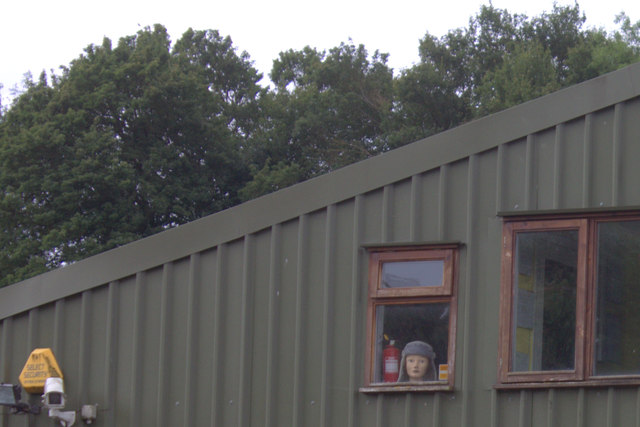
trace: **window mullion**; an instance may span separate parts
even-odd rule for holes
[[[587,219],[581,221],[579,230],[578,247],[578,266],[576,297],[576,327],[575,350],[575,368],[577,380],[584,380],[588,363],[587,341],[591,342],[587,333],[588,325],[590,324],[588,314],[588,307],[590,307],[588,295],[590,274],[589,267],[592,263],[588,262],[590,251],[592,245],[590,237],[591,235],[588,225]]]

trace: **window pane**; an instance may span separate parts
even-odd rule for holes
[[[415,341],[421,341],[430,345],[435,355],[433,366],[427,371],[426,381],[436,381],[438,377],[441,365],[444,373],[448,358],[449,322],[449,303],[411,304],[381,305],[376,308],[376,346],[374,382],[383,382],[385,377],[383,373],[395,370],[393,364],[383,362],[383,354],[384,348],[390,345],[390,340],[394,341],[394,346],[401,352],[408,343]],[[398,375],[402,368],[398,363]],[[386,381],[393,381],[398,379],[391,380],[389,374]]]
[[[640,374],[640,335],[637,330],[640,325],[640,221],[599,223],[598,227],[597,266],[597,301],[595,330],[596,339],[594,349],[594,375],[615,375]]]
[[[381,288],[417,287],[424,286],[442,286],[443,273],[444,269],[444,260],[421,260],[419,261],[385,262],[382,266],[382,279]]]
[[[516,260],[513,292],[514,296],[511,371],[536,371],[569,370],[574,369],[575,359],[576,293],[578,230],[559,230],[557,231],[531,232],[518,233],[516,239]]]

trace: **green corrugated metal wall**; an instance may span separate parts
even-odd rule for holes
[[[510,391],[494,389],[497,366],[501,222],[497,212],[640,206],[640,65],[518,107],[191,224],[90,259],[0,291],[0,380],[15,383],[28,355],[36,347],[51,347],[64,373],[70,410],[85,404],[99,404],[96,426],[364,426],[619,427],[640,425],[640,388],[584,388]],[[458,283],[458,318],[455,392],[364,395],[357,390],[363,383],[367,276],[366,244],[426,241],[462,241]],[[6,409],[0,417],[0,426],[52,425],[47,416],[8,415]]]

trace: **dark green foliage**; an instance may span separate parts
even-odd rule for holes
[[[419,44],[420,62],[394,75],[387,63],[388,55],[348,42],[324,52],[310,47],[282,52],[272,65],[272,88],[260,87],[261,76],[253,67],[247,52],[237,53],[230,39],[213,30],[201,31],[188,30],[173,46],[164,27],[157,25],[121,39],[114,48],[108,38],[99,46],[91,45],[58,76],[25,81],[24,92],[9,105],[0,103],[0,287],[220,210],[450,128],[480,116],[488,114],[633,63],[640,58],[640,23],[633,24],[624,13],[617,17],[620,30],[609,35],[602,29],[583,29],[585,18],[576,5],[555,7],[551,12],[532,18],[484,5],[465,28],[455,29],[438,38],[427,33]]]
[[[2,119],[0,147],[0,212],[1,284],[7,284],[53,267],[59,266],[223,209],[238,202],[237,193],[247,178],[248,171],[241,159],[242,140],[253,130],[245,109],[255,108],[259,76],[245,57],[236,56],[229,39],[222,39],[214,32],[188,32],[172,53],[166,29],[157,26],[121,40],[114,49],[106,38],[102,46],[90,46],[53,85],[49,86],[44,78],[29,87]],[[216,61],[233,71],[234,81],[207,70]],[[192,51],[198,49],[208,53],[198,58]]]
[[[281,53],[279,59],[275,60],[271,77],[276,87],[274,102],[279,103],[279,108],[272,110],[274,126],[284,126],[284,136],[278,142],[287,147],[289,161],[300,165],[308,177],[332,170],[381,152],[383,148],[384,122],[392,108],[392,70],[386,65],[387,57],[377,52],[370,58],[363,45],[342,44],[328,52],[319,52],[308,47],[299,52],[291,51]]]
[[[463,101],[462,108],[454,108],[454,103],[444,103],[454,114],[448,115],[454,125],[470,118],[486,115],[633,63],[639,59],[638,24],[634,27],[624,14],[618,18],[622,31],[609,35],[602,29],[582,29],[585,19],[577,3],[573,6],[554,6],[552,11],[531,19],[521,15],[511,15],[508,11],[488,6],[481,7],[480,12],[470,20],[468,27],[451,31],[439,39],[427,34],[420,44],[420,63],[403,74],[400,78],[417,81],[421,78],[448,95],[447,99]],[[418,67],[423,67],[422,73],[417,75]],[[430,130],[426,129],[423,134],[428,135]],[[421,117],[428,116],[426,110]]]

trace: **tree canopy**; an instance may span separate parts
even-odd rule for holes
[[[388,55],[348,41],[324,52],[311,47],[283,52],[273,62],[270,87],[264,85],[247,52],[238,52],[231,39],[214,30],[188,30],[173,45],[163,25],[146,28],[117,42],[105,38],[101,45],[90,45],[58,75],[42,74],[38,80],[26,79],[23,92],[8,105],[0,106],[0,287],[220,210],[500,110],[635,62],[640,58],[640,25],[622,13],[616,20],[619,30],[609,33],[602,29],[584,28],[585,18],[578,5],[554,6],[553,10],[532,18],[484,5],[464,28],[453,29],[439,38],[428,33],[418,42],[419,63],[394,73],[387,63]]]

